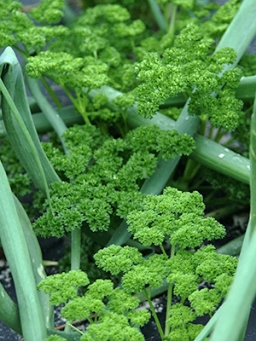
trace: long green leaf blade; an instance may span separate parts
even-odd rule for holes
[[[18,302],[20,314],[20,319],[22,327],[22,333],[26,341],[42,341],[46,336],[46,328],[42,309],[39,300],[31,262],[27,247],[27,245],[22,228],[20,223],[12,193],[9,185],[7,177],[1,162],[0,163],[0,233],[2,245],[13,276]]]
[[[16,209],[23,232],[26,241],[27,247],[32,265],[32,269],[34,276],[36,286],[44,279],[46,278],[46,274],[44,269],[41,249],[36,236],[34,233],[30,220],[19,200],[14,196],[14,200]],[[50,302],[50,297],[42,291],[38,291],[39,298],[44,315],[44,320],[48,329],[53,328],[54,324],[53,312],[53,308]]]
[[[18,307],[10,297],[0,282],[0,320],[4,323],[10,328],[17,332],[17,333],[21,334],[22,332]]]
[[[11,143],[21,163],[31,177],[35,185],[46,194],[49,184],[56,181],[59,181],[59,177],[55,172],[44,152],[42,148],[35,128],[33,122],[27,101],[21,68],[15,55],[11,48],[7,48],[1,56],[0,58],[1,88],[2,94],[3,94],[1,103],[4,121],[6,130]]]

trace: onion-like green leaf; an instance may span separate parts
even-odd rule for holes
[[[17,212],[13,194],[10,188],[7,177],[1,162],[0,163],[0,205],[1,209],[0,214],[0,230],[1,242],[12,273],[15,285],[18,302],[23,337],[27,341],[42,341],[47,335],[43,313],[38,294],[30,257],[28,250],[26,241]]]
[[[47,196],[49,184],[59,180],[59,178],[45,154],[41,146],[32,118],[27,100],[21,67],[12,49],[8,46],[0,57],[0,71],[1,75],[0,84],[0,89],[2,93],[2,98],[1,103],[5,127],[12,146],[21,163],[31,177],[36,187],[40,189]]]

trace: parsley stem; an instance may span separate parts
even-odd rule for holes
[[[159,245],[159,246],[162,252],[166,257],[167,255],[167,254],[162,244]]]
[[[165,328],[165,336],[168,336],[170,332],[170,327],[168,323],[168,319],[170,316],[170,310],[172,303],[173,284],[174,283],[170,283],[168,284],[167,297],[166,311]]]
[[[46,80],[45,77],[42,76],[40,79],[44,87],[47,91],[50,96],[58,108],[61,108],[62,106],[62,105],[59,99]]]
[[[170,332],[170,327],[168,323],[168,319],[170,316],[170,311],[172,303],[173,291],[173,283],[168,283],[167,298],[166,311],[165,328],[165,336],[168,336]],[[172,245],[171,250],[171,254],[170,256],[171,258],[174,257],[175,253],[175,245]]]
[[[80,334],[83,335],[83,334],[79,329],[72,325],[73,324],[68,323],[69,326],[74,330]]]
[[[147,300],[150,307],[151,311],[152,314],[154,319],[157,326],[158,331],[162,340],[164,340],[165,334],[164,336],[163,330],[160,323],[159,319],[156,313],[155,308],[152,303],[151,298],[146,289],[144,289],[143,292],[144,295]]]

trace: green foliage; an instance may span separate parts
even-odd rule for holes
[[[111,276],[103,270],[97,267],[94,260],[93,255],[100,249],[100,245],[99,240],[95,241],[92,236],[88,236],[84,230],[82,230],[81,240],[80,263],[80,269],[86,273],[90,282],[94,282],[97,278],[107,279],[111,279],[116,285],[119,281],[118,276]],[[59,272],[67,272],[70,270],[71,258],[71,245],[65,245],[64,256],[59,260],[58,265]]]
[[[100,341],[130,340],[135,341],[143,341],[145,340],[143,336],[139,330],[133,327],[129,327],[129,322],[125,316],[119,315],[115,313],[107,312],[103,320],[102,316],[102,323],[93,324],[88,327],[86,332],[82,336],[80,340],[83,341],[92,341],[96,339]]]
[[[57,275],[47,277],[45,280],[39,283],[38,288],[46,293],[52,294],[50,300],[52,304],[57,305],[64,303],[69,300],[77,296],[77,291],[79,287],[88,285],[89,281],[87,276],[84,272],[80,271],[75,271],[73,270],[67,273],[55,274]]]
[[[180,303],[176,303],[173,307],[171,317],[165,322],[173,328],[169,334],[169,339],[175,341],[185,340],[187,341],[194,340],[199,333],[203,327],[201,324],[195,324],[191,323],[195,320],[197,314],[188,307]]]
[[[137,44],[139,44],[141,35],[145,29],[144,23],[140,20],[131,21],[129,11],[120,5],[98,5],[87,9],[84,13],[80,15],[72,26],[62,33],[66,35],[65,39],[62,39],[60,33],[56,37],[55,41],[49,45],[47,51],[29,58],[27,68],[28,74],[32,77],[46,76],[51,78],[63,87],[66,92],[68,87],[76,92],[77,102],[83,98],[83,103],[75,103],[78,111],[82,111],[81,106],[86,106],[86,102],[83,97],[86,97],[88,89],[97,88],[104,84],[108,84],[115,87],[116,89],[125,90],[132,86],[134,82],[134,73],[131,60],[129,55]],[[58,26],[56,29],[61,30],[62,26]]]
[[[210,35],[211,36],[216,38],[220,38],[226,30],[228,26],[234,17],[238,10],[241,4],[239,0],[230,0],[219,6],[217,11],[212,15],[211,20],[209,20],[205,21],[202,25],[202,29],[205,33]]]
[[[100,267],[106,271],[110,271],[114,275],[118,274],[121,272],[126,272],[131,269],[134,264],[142,263],[143,259],[141,253],[136,249],[132,248],[128,246],[121,247],[121,246],[112,245],[107,248],[100,250],[94,257],[97,264],[98,260],[100,263]]]
[[[164,131],[155,126],[142,127],[129,131],[124,118],[125,110],[137,101],[139,112],[151,118],[165,100],[181,93],[190,98],[189,111],[190,115],[199,115],[203,123],[209,118],[212,124],[221,129],[234,130],[240,141],[248,143],[245,136],[249,126],[241,113],[242,102],[235,98],[235,92],[242,74],[253,74],[253,56],[241,63],[241,69],[225,70],[225,66],[233,64],[236,59],[235,51],[230,48],[225,48],[213,54],[215,43],[226,29],[238,9],[240,1],[232,0],[214,12],[217,6],[211,3],[202,5],[193,0],[158,1],[166,24],[166,30],[159,33],[144,2],[131,0],[89,1],[96,6],[88,7],[68,28],[58,24],[63,16],[64,0],[44,0],[27,14],[21,11],[22,6],[18,1],[0,1],[0,46],[10,45],[19,50],[26,60],[26,71],[29,77],[42,78],[47,77],[62,86],[77,110],[84,118],[86,126],[75,126],[67,130],[64,135],[67,153],[53,143],[44,144],[45,150],[62,181],[51,184],[51,202],[45,201],[44,206],[45,212],[34,224],[36,233],[45,237],[54,235],[58,237],[81,228],[86,232],[114,233],[124,218],[127,222],[129,231],[142,245],[152,247],[156,253],[145,258],[135,247],[112,245],[97,252],[94,259],[101,269],[122,277],[121,285],[115,289],[113,281],[100,279],[89,285],[88,275],[80,271],[72,271],[51,276],[39,284],[38,288],[51,295],[51,304],[65,304],[61,314],[71,323],[78,319],[88,319],[90,324],[80,339],[89,341],[144,340],[138,328],[149,320],[149,312],[137,310],[140,301],[134,294],[142,293],[150,300],[151,290],[161,287],[164,281],[168,283],[168,295],[175,295],[175,300],[167,307],[166,340],[192,341],[203,327],[192,323],[197,316],[212,315],[227,294],[237,265],[236,259],[225,255],[218,255],[208,241],[224,237],[224,227],[212,218],[205,218],[203,200],[198,192],[186,193],[167,187],[160,196],[144,195],[139,191],[145,180],[150,178],[156,169],[159,161],[190,154],[196,148],[192,138],[186,135],[180,135],[174,130]],[[27,193],[30,182],[20,167],[16,165],[2,145],[3,157],[13,190],[22,195]],[[124,93],[113,101],[120,111],[110,109],[107,96],[101,94],[89,99],[89,91],[107,84]],[[231,182],[227,185],[229,196],[235,196],[238,200],[245,200],[248,193]],[[171,115],[178,119],[181,109],[174,109]],[[49,336],[48,341],[62,340],[61,336]],[[213,179],[213,188],[219,188],[220,180]],[[93,254],[88,247],[85,252]],[[82,294],[79,287],[85,287]],[[86,263],[92,261],[88,256]]]
[[[26,70],[29,76],[34,78],[45,77],[51,78],[55,82],[61,85],[79,113],[84,117],[86,123],[89,123],[87,111],[91,112],[92,119],[102,117],[103,121],[112,119],[114,115],[109,109],[95,110],[95,107],[90,108],[88,98],[88,92],[92,89],[99,88],[103,85],[110,85],[120,90],[126,90],[134,86],[134,72],[132,62],[130,55],[135,47],[140,41],[140,35],[145,31],[145,26],[141,20],[131,21],[129,12],[121,5],[99,5],[92,8],[88,8],[85,13],[81,15],[71,27],[56,26],[51,32],[52,28],[47,26],[40,27],[36,26],[30,29],[36,30],[40,29],[49,32],[46,42],[51,40],[50,33],[55,32],[55,40],[49,44],[46,51],[41,51],[39,47],[39,42],[33,41],[32,44],[38,46],[37,53],[27,59]],[[35,30],[33,34],[34,39],[37,39],[38,35]],[[40,11],[43,9],[35,9]]]
[[[31,180],[29,176],[25,171],[18,159],[14,151],[11,147],[11,145],[8,139],[4,138],[5,139],[1,139],[0,146],[0,150],[1,162],[2,162],[9,180],[10,185],[12,190],[14,194],[20,198],[29,193],[31,193]]]
[[[110,109],[95,110],[89,107],[88,94],[89,90],[107,84],[121,91],[130,92],[137,84],[134,74],[134,60],[140,62],[135,67],[138,78],[142,83],[135,90],[135,96],[139,103],[139,111],[147,117],[151,117],[168,96],[175,96],[179,91],[193,97],[190,104],[190,113],[204,117],[208,114],[214,125],[232,130],[237,126],[242,104],[234,98],[234,89],[240,77],[239,71],[231,75],[228,71],[221,77],[219,73],[224,64],[232,63],[231,51],[227,49],[226,58],[218,55],[217,62],[208,55],[212,52],[212,41],[224,30],[236,12],[239,5],[237,1],[232,1],[232,5],[224,5],[212,16],[211,12],[214,6],[207,3],[203,7],[194,0],[174,1],[173,6],[179,6],[179,14],[172,19],[177,27],[176,32],[182,31],[175,40],[173,32],[162,33],[150,31],[141,19],[131,19],[131,15],[125,6],[131,9],[139,5],[132,2],[97,4],[93,7],[86,7],[70,27],[59,26],[49,26],[59,22],[63,14],[64,0],[49,1],[45,0],[27,14],[19,12],[18,4],[9,4],[12,11],[8,12],[3,8],[3,16],[7,19],[1,22],[3,45],[15,46],[28,60],[26,67],[28,75],[35,78],[47,76],[62,86],[78,111],[84,118],[85,122],[89,123],[90,110],[92,120],[102,118],[104,122],[116,119]],[[161,1],[161,5],[168,18],[168,3]],[[150,21],[148,10],[141,5],[147,12],[145,22]],[[40,22],[42,26],[34,25],[32,18]],[[206,27],[207,22],[214,22],[213,26]],[[213,97],[212,93],[219,93],[218,98]],[[225,82],[225,89],[220,89]],[[130,101],[134,99],[130,93]]]
[[[57,304],[64,303],[65,305],[62,309],[62,316],[71,322],[77,320],[88,319],[90,324],[79,340],[104,340],[108,341],[123,340],[144,340],[144,338],[136,327],[141,326],[148,322],[150,316],[149,312],[136,310],[140,302],[139,299],[128,294],[118,287],[114,289],[113,284],[110,280],[97,279],[94,283],[89,285],[87,275],[80,271],[70,271],[69,273],[50,276],[41,282],[38,287],[45,292],[51,294],[51,300],[52,304]],[[77,296],[77,287],[82,285],[88,285],[87,291],[81,296]]]
[[[146,197],[141,209],[133,211],[128,214],[127,220],[129,225],[128,229],[143,245],[161,245],[166,238],[170,238],[171,244],[178,245],[182,248],[191,247],[197,247],[201,245],[204,240],[211,240],[215,238],[220,238],[224,236],[225,232],[224,228],[218,222],[211,218],[203,218],[204,212],[204,206],[201,195],[197,192],[189,193],[179,191],[173,188],[166,188],[161,196],[156,196],[150,195]]]
[[[161,286],[167,274],[167,270],[165,267],[166,261],[166,257],[163,255],[153,255],[142,263],[135,266],[129,271],[122,276],[122,285],[125,291],[131,294],[136,293],[140,293],[147,288],[154,289],[152,288],[157,288]]]
[[[249,191],[250,190],[248,185],[230,178],[224,175],[207,168],[202,170],[202,175],[205,179],[205,180],[211,184],[211,188],[216,191],[223,194],[226,202],[232,201],[233,205],[236,203],[239,205],[243,204],[244,205],[249,205],[250,196]],[[213,203],[214,205],[214,200]]]
[[[183,304],[187,298],[188,299],[197,316],[201,316],[205,314],[212,314],[218,305],[225,296],[230,285],[236,268],[237,262],[236,258],[230,256],[217,254],[213,246],[209,245],[195,252],[187,251],[186,250],[178,251],[174,257],[169,259],[168,262],[171,271],[168,277],[168,282],[174,284],[174,294],[180,298]],[[207,285],[201,283],[208,283],[208,287]],[[214,283],[218,283],[216,287]]]
[[[195,339],[203,328],[204,327],[200,324],[195,324],[189,323],[185,326],[181,326],[172,330],[169,335],[169,339],[174,341],[178,341],[182,340],[191,341]],[[209,339],[204,339],[207,340]]]
[[[65,0],[53,0],[55,1],[49,0],[41,0],[39,4],[36,8],[31,9],[29,13],[32,18],[39,22],[47,23],[48,24],[52,24],[59,23],[59,22],[63,16],[63,8],[65,4]]]
[[[139,113],[147,117],[152,117],[155,113],[168,97],[173,97],[180,93],[184,93],[191,97],[189,105],[189,112],[194,115],[198,115],[202,117],[208,117],[216,127],[222,127],[226,130],[233,130],[238,124],[241,113],[242,106],[242,102],[236,99],[234,95],[241,75],[238,69],[228,70],[221,74],[224,66],[228,64],[232,64],[235,60],[235,51],[229,48],[223,48],[213,55],[210,55],[213,41],[202,34],[201,30],[197,26],[190,24],[185,28],[175,40],[173,47],[166,49],[161,57],[158,53],[148,53],[142,62],[136,64],[136,72],[138,80],[141,82],[134,91],[138,104]],[[217,98],[213,94],[218,94]]]
[[[143,180],[149,177],[154,171],[160,158],[168,159],[182,153],[188,154],[192,151],[194,144],[193,140],[187,135],[180,135],[175,131],[163,131],[155,126],[137,128],[129,132],[124,139],[120,138],[115,139],[101,134],[100,130],[92,126],[77,126],[69,129],[64,133],[65,142],[69,150],[68,155],[64,155],[60,150],[53,147],[49,143],[45,144],[45,149],[55,169],[62,175],[63,181],[54,183],[51,188],[51,210],[48,206],[46,211],[34,224],[35,232],[45,237],[50,235],[61,236],[67,231],[71,231],[76,228],[80,228],[85,221],[92,231],[106,231],[110,227],[115,228],[120,221],[117,217],[125,218],[131,209],[139,204],[143,195],[138,192]],[[65,182],[68,178],[72,182]]]
[[[46,51],[41,53],[36,57],[32,57],[28,58],[28,63],[26,68],[29,76],[36,78],[39,78],[43,75],[52,78],[57,83],[63,86],[68,86],[73,89],[78,93],[83,92],[82,87],[89,89],[97,88],[107,83],[106,73],[108,66],[102,62],[89,57],[81,58],[75,58],[71,55],[66,53],[57,53]]]
[[[173,294],[178,298],[167,307],[167,316],[166,325],[169,331],[168,340],[179,340],[182,331],[184,340],[193,340],[202,328],[201,324],[196,326],[192,324],[196,317],[208,314],[212,315],[227,293],[237,266],[237,258],[226,255],[217,254],[211,244],[204,246],[204,241],[220,238],[225,235],[225,228],[212,218],[204,218],[204,206],[202,198],[198,192],[188,193],[179,191],[173,188],[166,188],[161,196],[145,195],[141,205],[127,215],[128,229],[142,244],[148,246],[157,245],[163,253],[151,255],[147,258],[141,258],[136,248],[127,246],[123,247],[112,245],[98,251],[94,257],[97,265],[113,274],[122,273],[122,279],[121,283],[124,291],[129,294],[148,293],[149,299],[151,290],[160,287],[165,280],[169,283],[168,295]],[[166,242],[171,248],[171,256],[167,254]]]
[[[48,24],[58,23],[63,15],[64,0],[48,1],[50,0],[45,0],[40,2],[39,6],[31,11],[28,15],[20,10],[22,6],[21,3],[14,1],[0,1],[0,14],[1,18],[0,27],[1,47],[12,46],[16,48],[25,56],[28,56],[33,53],[42,51],[46,44],[55,39],[62,39],[67,34],[68,29],[61,25],[57,26],[51,26]],[[36,26],[34,23],[32,18],[45,23],[45,26]]]
[[[244,55],[239,64],[242,70],[244,76],[252,76],[256,74],[256,55],[254,54],[247,54],[245,55]]]
[[[202,4],[200,1],[190,0],[174,0],[170,3],[172,3],[173,8],[178,8],[176,15],[170,19],[170,26],[173,25],[175,34],[177,34],[190,23],[193,23],[199,26],[203,34],[213,38],[219,40],[225,31],[240,7],[240,1],[236,0],[228,1],[220,5],[216,2],[209,1],[205,1]],[[157,2],[161,4],[161,7],[164,13],[168,12],[169,1],[162,0]]]

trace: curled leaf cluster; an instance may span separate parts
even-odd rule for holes
[[[148,297],[152,289],[160,287],[166,280],[176,299],[170,307],[167,323],[171,327],[169,337],[177,341],[182,330],[184,340],[192,340],[202,328],[202,324],[197,326],[192,323],[197,316],[202,316],[206,314],[212,315],[226,295],[232,281],[237,264],[237,259],[232,256],[217,254],[213,245],[205,245],[204,242],[223,237],[225,233],[224,227],[213,218],[204,218],[204,206],[201,195],[197,192],[189,193],[179,191],[173,188],[166,188],[162,195],[156,196],[150,195],[144,196],[142,205],[129,213],[127,219],[129,232],[145,246],[159,246],[163,253],[157,253],[146,258],[139,257],[139,252],[135,247],[127,246],[123,247],[112,245],[98,251],[94,256],[97,266],[113,274],[122,274],[122,289],[129,294],[143,293]],[[172,248],[171,257],[166,254],[166,243]]]
[[[66,273],[49,276],[41,282],[38,287],[46,293],[49,293],[52,304],[65,304],[61,312],[63,317],[71,323],[76,320],[88,319],[90,324],[79,340],[96,340],[104,340],[115,341],[119,336],[119,339],[139,341],[143,341],[144,337],[139,331],[137,327],[142,326],[149,321],[150,315],[148,311],[142,311],[136,310],[140,302],[137,297],[129,295],[122,288],[113,288],[113,283],[109,280],[98,279],[90,285],[86,274],[79,270]],[[77,290],[81,286],[88,286],[84,294],[79,296]]]
[[[191,98],[189,105],[189,113],[193,115],[198,115],[202,117],[208,117],[217,128],[223,127],[226,130],[233,130],[238,125],[242,107],[242,102],[235,98],[235,90],[241,77],[241,72],[237,69],[223,71],[224,66],[234,63],[236,57],[234,49],[228,48],[223,48],[211,56],[211,52],[213,41],[202,33],[199,27],[192,23],[182,30],[175,40],[173,47],[166,49],[162,56],[155,52],[148,53],[142,61],[136,64],[136,72],[138,80],[141,82],[133,91],[138,102],[138,108],[139,112],[146,117],[152,117],[167,98],[175,96],[180,93],[184,93]]]
[[[32,9],[30,13],[21,12],[22,5],[20,2],[8,0],[0,3],[0,12],[1,20],[0,27],[1,47],[12,46],[16,48],[25,56],[29,56],[31,54],[40,53],[46,45],[48,43],[54,39],[62,39],[67,34],[68,29],[61,25],[55,26],[51,26],[51,24],[59,23],[63,15],[64,1],[60,0],[48,1],[50,0],[42,0],[36,8]],[[35,25],[34,19],[39,22],[43,22],[43,25]]]
[[[105,63],[90,57],[76,58],[69,54],[64,52],[56,52],[46,51],[40,53],[37,57],[28,57],[28,62],[26,69],[29,76],[35,78],[39,78],[43,76],[47,76],[53,79],[57,83],[65,87],[69,87],[75,90],[77,94],[83,94],[83,87],[87,90],[85,94],[92,88],[98,88],[107,83],[108,83],[108,78],[106,74],[108,67]]]
[[[110,4],[106,5],[102,4],[89,8],[75,20],[74,24],[63,32],[56,32],[55,39],[48,47],[46,52],[42,52],[38,55],[34,55],[28,59],[27,72],[32,77],[47,76],[62,86],[65,85],[74,90],[78,98],[82,95],[80,90],[83,86],[88,89],[97,88],[104,84],[110,85],[119,90],[125,91],[129,88],[133,87],[134,79],[133,63],[130,57],[133,47],[139,44],[141,35],[145,30],[145,24],[140,20],[131,20],[130,14],[126,8],[116,4]],[[62,26],[57,26],[54,30],[62,30]],[[65,39],[61,39],[61,33],[65,35]],[[37,9],[30,14],[35,15]]]
[[[67,130],[64,135],[66,145],[68,149],[68,155],[64,155],[61,151],[49,143],[45,143],[45,149],[54,167],[59,173],[63,181],[53,184],[51,188],[51,210],[46,203],[46,212],[34,222],[35,232],[43,236],[61,236],[66,232],[81,227],[83,223],[87,223],[92,231],[103,230],[107,231],[111,223],[115,229],[114,215],[124,219],[132,208],[140,204],[142,195],[139,191],[143,181],[152,175],[160,158],[169,159],[181,154],[189,154],[195,146],[192,138],[186,135],[180,135],[175,131],[164,131],[156,126],[142,127],[132,130],[123,138],[114,138],[102,135],[100,130],[93,126],[76,126]]]
[[[39,5],[31,10],[29,14],[34,19],[39,22],[50,24],[52,24],[59,23],[64,14],[63,13],[63,9],[65,4],[65,0],[42,0],[44,1],[40,1]]]

